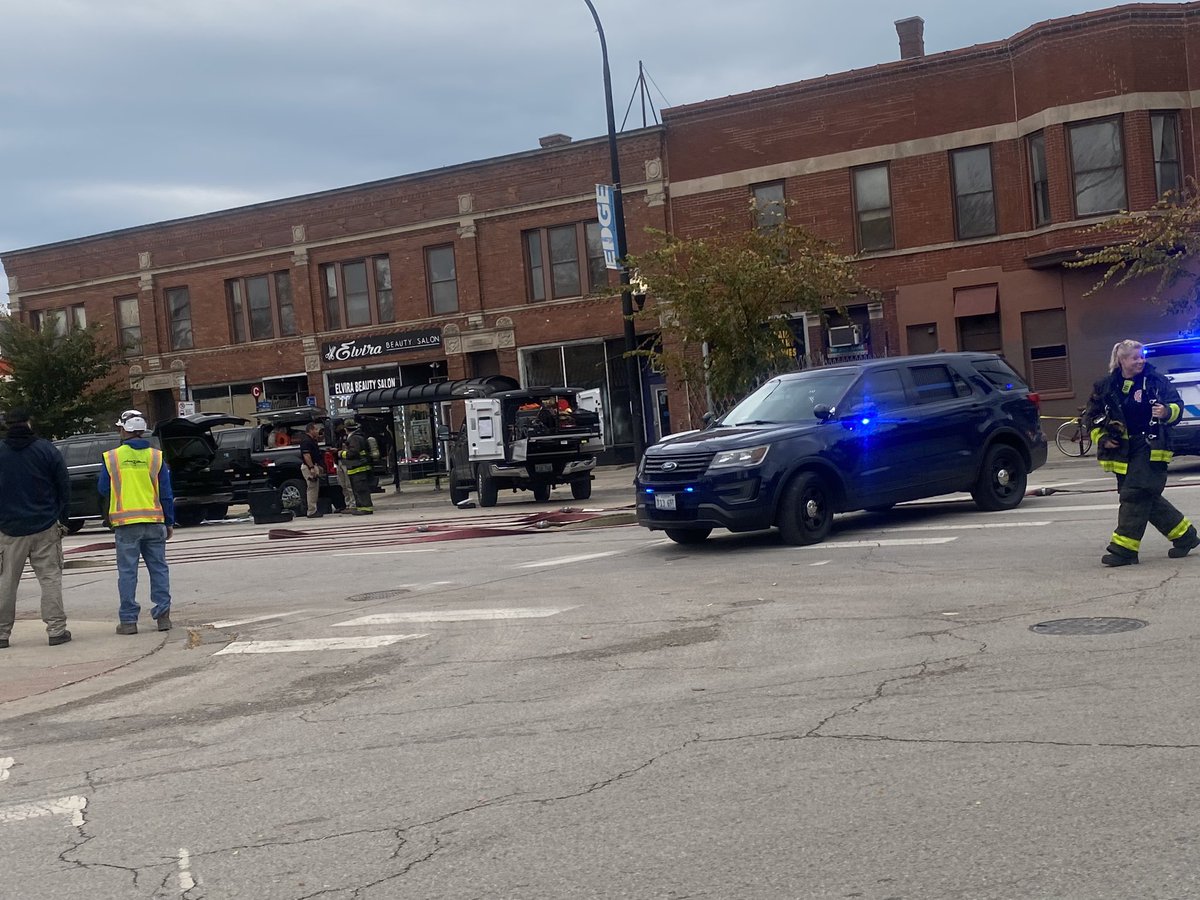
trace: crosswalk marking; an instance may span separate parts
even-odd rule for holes
[[[555,559],[543,560],[522,564],[514,567],[522,569],[559,566],[569,564],[615,555],[618,551],[607,551],[602,552],[565,557]]]
[[[35,802],[0,808],[0,823],[16,822],[48,815],[69,815],[73,826],[80,827],[85,824],[84,812],[88,801],[84,796],[73,795],[47,801]]]
[[[982,523],[947,525],[899,526],[880,529],[881,533],[912,531],[974,530],[978,529],[1036,527],[1049,525],[1053,522],[1048,521],[1016,522],[990,523]]]
[[[420,622],[424,623],[437,622],[451,622],[551,617],[576,607],[563,608],[538,608],[468,609],[373,614],[342,622],[333,623],[333,627],[346,627]]]
[[[213,655],[234,654],[253,654],[337,650],[373,649],[390,645],[401,641],[425,637],[427,634],[404,634],[400,635],[382,635],[357,637],[259,641],[253,640],[233,643],[218,651]]]
[[[221,629],[233,627],[278,619],[298,614],[304,611],[293,611],[274,614],[263,615],[259,616],[236,620],[228,620],[210,623],[206,623],[206,627],[211,627],[215,629]]]
[[[938,538],[886,539],[875,540],[823,542],[816,544],[801,546],[795,549],[849,549],[943,544],[958,540],[957,536]]]

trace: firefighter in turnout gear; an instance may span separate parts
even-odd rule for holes
[[[1138,564],[1141,541],[1149,522],[1173,544],[1167,556],[1181,559],[1200,544],[1200,537],[1191,522],[1161,495],[1166,486],[1168,464],[1172,457],[1171,427],[1180,420],[1183,409],[1180,396],[1172,384],[1145,361],[1142,343],[1125,339],[1114,346],[1110,360],[1110,374],[1095,383],[1083,416],[1084,425],[1090,429],[1101,468],[1116,475],[1120,502],[1117,525],[1101,563],[1108,566]]]
[[[348,418],[344,423],[348,434],[345,447],[339,454],[344,463],[354,497],[354,515],[367,515],[373,513],[373,505],[370,486],[371,462],[369,440],[354,418]]]

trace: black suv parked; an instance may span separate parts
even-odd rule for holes
[[[170,469],[176,512],[176,524],[187,527],[200,524],[204,519],[220,519],[224,517],[233,498],[231,482],[232,467],[230,454],[219,450],[211,434],[211,427],[223,424],[245,424],[246,420],[235,416],[202,413],[161,423],[150,438],[151,444],[163,450],[164,460]],[[103,454],[120,445],[119,433],[107,433],[74,435],[54,442],[64,457],[68,468],[71,491],[68,528],[73,533],[81,529],[88,520],[103,520],[107,513],[97,492],[97,484],[103,465]]]
[[[777,526],[788,544],[812,544],[827,537],[835,513],[862,509],[885,510],[897,503],[958,491],[969,491],[979,507],[989,511],[1015,508],[1024,496],[1028,473],[1046,463],[1047,445],[1039,423],[1038,397],[1000,357],[982,353],[940,353],[922,356],[876,359],[773,377],[705,430],[673,435],[647,449],[636,476],[638,521],[645,527],[665,531],[672,540],[685,544],[703,541],[715,527],[744,532]]]

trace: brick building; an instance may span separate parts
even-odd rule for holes
[[[134,400],[158,420],[174,416],[179,400],[194,399],[199,410],[250,414],[262,406],[331,405],[356,390],[504,373],[521,377],[523,383],[600,387],[604,391],[609,442],[623,448],[632,443],[617,280],[605,267],[596,218],[595,184],[608,181],[610,160],[606,138],[578,142],[553,134],[538,150],[305,196],[82,238],[5,254],[13,311],[37,326],[63,328],[86,322],[108,323],[126,351]],[[639,250],[646,228],[666,226],[661,127],[625,133],[619,141],[631,250]],[[398,445],[411,456],[432,450],[433,409],[404,409]]]
[[[1187,323],[1139,300],[1139,289],[1109,290],[1087,297],[1100,272],[1062,267],[1077,249],[1102,243],[1087,227],[1120,209],[1143,210],[1196,171],[1196,103],[1200,96],[1200,3],[1130,5],[1037,24],[1007,40],[926,56],[920,18],[899,21],[900,61],[664,111],[672,230],[685,237],[719,217],[746,218],[747,200],[786,201],[788,217],[861,258],[861,279],[880,294],[881,302],[849,302],[849,322],[806,322],[804,352],[818,359],[962,349],[1001,351],[1027,373],[1049,412],[1069,413],[1084,402],[1118,338],[1173,338]]]
[[[1195,171],[1196,100],[1200,95],[1200,3],[1131,5],[1038,24],[1007,40],[925,56],[920,19],[900,21],[900,61],[664,111],[663,126],[626,133],[619,140],[631,252],[645,249],[647,225],[688,236],[719,217],[744,217],[748,199],[789,201],[788,216],[859,257],[863,277],[880,299],[848,301],[847,320],[796,322],[799,353],[818,360],[948,349],[995,349],[1020,362],[1051,412],[1073,412],[1119,337],[1173,337],[1184,324],[1139,301],[1136,289],[1085,296],[1099,273],[1062,267],[1078,248],[1097,243],[1088,226],[1121,207],[1140,210]],[[593,185],[608,180],[607,142],[551,136],[537,150],[315,194],[5,253],[13,311],[32,323],[61,329],[82,322],[107,322],[127,349],[131,388],[156,419],[171,415],[180,399],[194,399],[200,409],[250,413],[259,403],[328,405],[362,387],[504,373],[527,384],[561,382],[604,389],[610,442],[627,449],[631,438],[616,281],[599,260]],[[697,423],[685,397],[642,368],[648,438]],[[420,453],[432,439],[431,409],[400,420],[401,447]]]

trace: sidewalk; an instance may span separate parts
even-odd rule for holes
[[[592,494],[588,500],[575,500],[568,485],[556,487],[547,503],[535,504],[532,493],[527,491],[500,490],[496,510],[517,504],[525,508],[548,510],[569,506],[577,508],[609,508],[631,506],[634,501],[633,482],[635,467],[631,464],[599,467],[593,471]],[[380,482],[385,492],[372,494],[374,508],[379,512],[433,509],[450,513],[456,510],[450,499],[446,480],[428,479],[401,482],[399,490],[390,482]],[[472,492],[468,498],[477,504],[477,496]]]

